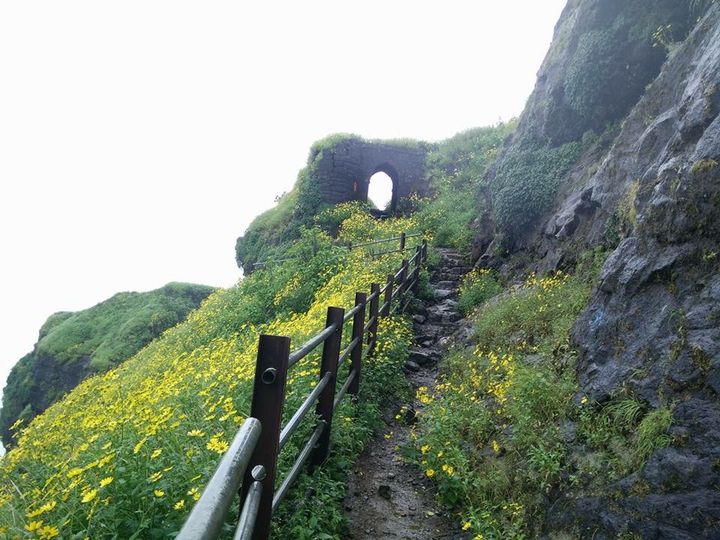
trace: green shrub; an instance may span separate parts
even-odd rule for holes
[[[512,148],[501,160],[491,185],[492,200],[497,228],[509,242],[523,234],[532,223],[552,206],[558,190],[566,175],[580,154],[581,145],[577,142],[571,142],[555,148],[533,144],[529,144]]]

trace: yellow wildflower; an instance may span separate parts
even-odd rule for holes
[[[91,501],[96,498],[97,494],[97,490],[96,489],[92,489],[85,492],[81,500],[82,503],[87,503]]]
[[[153,492],[156,498],[162,498],[165,494],[165,492],[159,489],[155,489]]]
[[[180,500],[176,502],[173,507],[176,510],[180,510],[184,508],[185,504],[185,500]]]
[[[39,528],[38,533],[40,540],[48,540],[56,537],[59,535],[59,531],[57,527],[49,525]]]
[[[156,482],[161,479],[163,475],[162,474],[161,472],[155,472],[148,478],[149,482]]]
[[[108,485],[113,482],[113,477],[104,477],[100,482],[100,486],[103,487],[107,486]]]
[[[68,472],[66,476],[69,478],[74,478],[72,477],[78,476],[83,473],[83,469],[76,467],[74,468],[73,468],[69,471]]]
[[[43,526],[43,521],[41,520],[39,521],[33,521],[29,523],[25,526],[25,529],[30,532],[33,532],[39,529]]]
[[[466,531],[471,528],[472,524],[468,521],[464,521],[462,525],[462,530],[465,531]]]
[[[56,505],[56,503],[54,500],[44,504],[34,511],[30,512],[26,514],[27,518],[33,518],[50,511],[54,509]]]
[[[426,470],[426,476],[430,478],[432,478],[435,474],[435,473],[434,469],[431,468]]]

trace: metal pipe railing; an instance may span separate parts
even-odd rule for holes
[[[280,435],[279,444],[280,449],[282,449],[290,437],[296,430],[312,405],[316,402],[318,398],[329,382],[331,377],[329,372],[326,374],[304,401],[296,411],[283,429]]]
[[[403,234],[399,236],[393,237],[385,239],[375,240],[356,244],[352,244],[347,247],[354,249],[354,248],[363,247],[395,241],[403,239]],[[417,237],[422,235],[422,233],[417,233],[405,234],[404,238],[412,238]]]
[[[242,479],[259,438],[262,427],[256,418],[247,418],[237,433],[215,472],[206,486],[200,498],[195,505],[177,537],[178,540],[202,540],[215,539],[220,533],[232,501],[240,486]]]
[[[369,319],[363,329],[363,334],[367,332],[370,329],[377,319],[377,315]]]
[[[288,362],[288,367],[292,366],[311,352],[319,345],[323,342],[338,329],[338,325],[331,325],[310,339],[305,343],[296,351],[290,355]]]
[[[346,313],[344,316],[343,322],[347,322],[350,319],[364,307],[364,304],[360,305],[357,305]]]
[[[250,540],[253,534],[262,494],[262,483],[256,480],[251,486],[245,499],[239,520],[233,540]]]
[[[357,345],[361,342],[361,338],[357,338],[353,339],[339,358],[338,365],[342,365],[343,362],[348,358]]]
[[[358,396],[364,360],[373,350],[376,344],[379,317],[389,315],[395,299],[400,299],[398,310],[411,299],[404,294],[419,283],[420,266],[427,257],[427,245],[425,241],[410,259],[405,260],[396,274],[388,276],[384,288],[373,282],[370,295],[363,292],[356,293],[355,306],[346,313],[340,308],[329,306],[325,328],[290,355],[290,337],[260,335],[250,418],[243,424],[177,537],[181,540],[202,540],[218,538],[233,498],[242,482],[242,508],[233,540],[268,539],[272,514],[286,495],[309,459],[311,470],[321,465],[327,456],[334,412],[347,394]],[[285,426],[281,428],[282,409],[285,401],[285,385],[288,369],[312,352],[319,344],[323,344],[319,381],[295,412]],[[278,454],[299,427],[314,404],[319,422],[278,489],[273,490]],[[348,375],[339,391],[335,391],[338,367],[348,359],[352,360]],[[343,326],[352,318],[352,339],[345,349],[341,350]],[[400,239],[402,249],[407,238],[421,235],[417,233],[364,244],[381,243]],[[366,310],[369,306],[369,317],[366,321]],[[367,347],[362,346],[367,335]]]
[[[325,426],[325,422],[321,421],[306,444],[280,486],[273,496],[272,507],[273,513],[286,494],[294,481],[295,481],[303,466],[310,456],[313,450],[324,430]]]

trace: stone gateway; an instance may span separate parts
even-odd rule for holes
[[[421,196],[427,195],[428,183],[424,176],[426,150],[422,145],[408,146],[397,144],[364,141],[360,139],[351,138],[342,140],[328,148],[321,150],[314,161],[313,179],[318,185],[320,194],[326,203],[335,204],[351,201],[367,202],[370,178],[376,173],[384,172],[391,178],[393,186],[391,202],[388,209],[394,212],[400,199],[408,197],[413,194]]]

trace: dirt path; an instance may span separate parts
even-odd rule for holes
[[[409,412],[396,417],[400,404],[387,408],[385,420],[386,428],[372,440],[355,465],[344,504],[350,523],[350,534],[346,537],[353,540],[386,539],[428,540],[433,539],[461,539],[469,537],[460,531],[458,521],[439,505],[435,498],[432,482],[415,466],[403,462],[400,449],[409,444],[410,426],[407,421],[414,416],[413,410],[421,411],[423,406],[415,399],[409,406]],[[430,279],[435,292],[435,300],[426,303],[427,313],[413,316],[417,343],[404,370],[415,391],[421,386],[433,388],[437,374],[437,363],[452,333],[457,327],[456,323],[461,317],[457,309],[456,297],[460,276],[469,270],[459,254],[451,250],[440,250],[442,261],[441,267]]]

